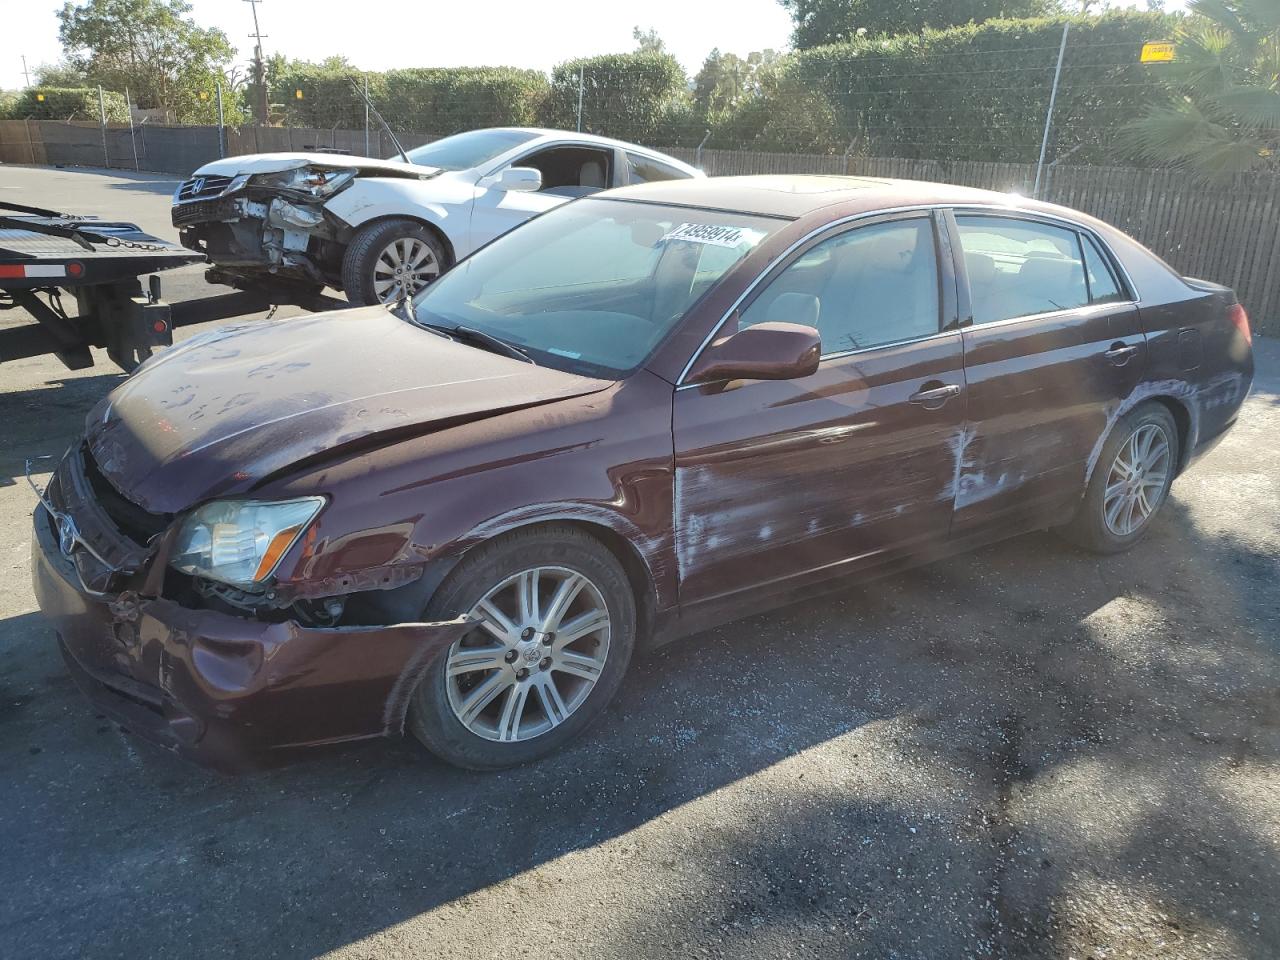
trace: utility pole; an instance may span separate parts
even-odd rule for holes
[[[257,4],[264,0],[243,0],[251,5],[254,22],[254,33],[249,36],[255,40],[253,68],[257,102],[255,108],[258,124],[263,127],[269,123],[269,110],[268,95],[266,87],[265,70],[261,41],[267,37],[261,34],[257,13]]]
[[[577,109],[577,132],[582,132],[582,122],[583,102],[585,85],[584,84],[584,66],[580,64],[579,77],[579,85]]]
[[[1046,117],[1043,137],[1041,146],[1032,195],[1035,200],[1040,198],[1041,181],[1052,124],[1054,112],[1070,25],[1068,20],[1064,25]]]
[[[30,87],[30,76],[25,55],[22,55],[23,71],[25,79],[25,86]]]

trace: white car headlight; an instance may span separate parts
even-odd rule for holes
[[[357,170],[353,168],[327,168],[308,166],[280,172],[254,175],[251,179],[252,185],[258,187],[268,187],[305,194],[312,197],[319,198],[330,196],[347,184],[355,177]]]
[[[285,501],[216,501],[200,507],[187,518],[179,532],[170,564],[179,571],[231,584],[246,585],[263,581],[271,575],[280,560],[301,535],[325,503],[322,497],[309,497]]]

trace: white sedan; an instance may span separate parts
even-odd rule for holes
[[[629,184],[703,176],[698,170],[674,158],[640,146],[587,134],[527,128],[490,128],[458,134],[407,151],[403,160],[388,160],[319,153],[277,153],[229,157],[204,165],[179,187],[173,198],[172,221],[184,246],[206,255],[212,264],[209,280],[249,289],[267,287],[305,297],[327,286],[344,290],[351,303],[364,304],[412,298],[444,270],[479,247],[538,214],[582,195]]]

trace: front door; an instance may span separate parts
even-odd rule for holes
[[[990,523],[1050,524],[1067,520],[1084,492],[1085,474],[1118,404],[1139,383],[1147,356],[1136,307],[1103,250],[1091,236],[1062,223],[1026,218],[957,212],[953,224],[963,261],[961,295],[967,295],[973,322],[963,331],[970,426],[964,438],[956,502],[956,533]]]
[[[471,218],[470,249],[475,250],[533,217],[573,199],[606,189],[612,185],[615,169],[614,154],[612,150],[576,145],[561,145],[542,149],[513,161],[511,166],[536,168],[542,175],[542,188],[536,192],[520,191],[481,190],[474,203]]]
[[[954,286],[950,270],[939,272],[938,235],[932,216],[922,213],[832,231],[797,251],[741,310],[735,328],[771,320],[814,325],[822,336],[823,358],[815,375],[792,381],[743,381],[678,387],[673,413],[676,472],[675,525],[682,605],[754,589],[785,589],[797,583],[834,576],[946,538],[951,520],[955,473],[954,451],[966,419],[961,334],[954,328]]]

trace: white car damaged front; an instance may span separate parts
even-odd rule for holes
[[[342,253],[354,225],[327,209],[330,201],[362,179],[420,182],[439,176],[442,170],[405,163],[318,153],[259,154],[227,158],[204,165],[177,189],[173,198],[172,219],[184,246],[205,254],[213,265],[207,276],[209,280],[244,288],[276,287],[277,292],[316,293],[324,285],[340,285],[340,277],[331,276],[328,268],[340,268]]]
[[[208,280],[248,289],[270,288],[303,299],[327,286],[343,290],[352,303],[392,302],[416,295],[443,271],[475,249],[538,214],[579,196],[629,183],[701,176],[699,172],[675,159],[639,146],[584,134],[523,128],[496,128],[453,135],[408,151],[402,160],[382,160],[327,153],[276,153],[226,158],[203,166],[175,192],[172,217],[183,244],[209,258]]]

